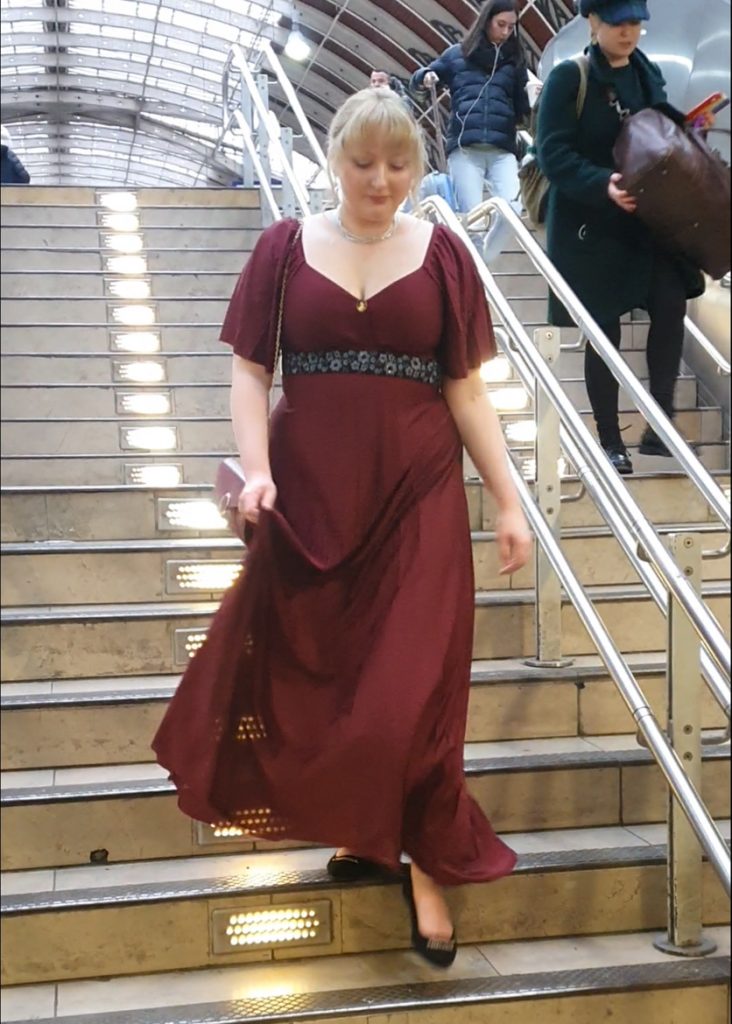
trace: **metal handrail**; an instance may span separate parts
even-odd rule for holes
[[[468,224],[474,224],[494,213],[507,220],[527,254],[600,356],[608,366],[616,379],[631,396],[651,426],[679,462],[727,530],[731,528],[730,509],[722,491],[657,404],[643,387],[618,352],[609,342],[597,323],[574,293],[519,217],[504,199],[493,198],[473,209],[468,218]]]
[[[536,351],[509,303],[483,264],[475,263],[493,304],[513,336],[523,340],[522,353],[574,438],[579,440],[583,453],[603,481],[606,494],[611,500],[613,509],[624,518],[650,556],[666,585],[686,611],[704,645],[727,677],[730,673],[730,647],[719,624],[679,568],[629,492],[600,450],[578,412],[566,400],[566,396],[557,379]],[[689,474],[700,486],[708,500],[719,495],[719,501],[715,501],[728,525],[729,517],[723,494],[662,413],[655,411],[644,390],[561,277],[519,218],[504,200],[494,198],[484,205],[485,210],[498,212],[506,217],[516,236],[532,260],[587,334],[595,339],[599,352],[605,347],[619,365],[617,375],[649,411],[649,419],[653,426],[663,418],[669,425],[665,430],[668,437],[675,434],[674,447],[680,452],[688,453],[684,460],[689,466]],[[459,230],[466,243],[470,241],[452,211],[437,197],[431,197],[424,203],[439,211],[454,230]],[[611,510],[601,506],[601,511],[609,517]]]
[[[685,319],[685,326],[688,332],[702,349],[714,362],[717,368],[717,373],[721,376],[730,376],[731,370],[730,364],[688,315]]]

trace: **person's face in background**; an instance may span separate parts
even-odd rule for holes
[[[506,11],[495,15],[488,23],[487,28],[487,35],[488,41],[496,45],[501,45],[507,41],[515,31],[517,22],[517,14],[512,11]]]
[[[611,65],[621,65],[627,63],[630,57],[640,42],[642,27],[642,21],[628,21],[615,25],[604,22],[596,15],[592,14],[589,19],[593,35]]]
[[[387,72],[374,70],[371,75],[370,84],[372,88],[389,87],[389,76]]]

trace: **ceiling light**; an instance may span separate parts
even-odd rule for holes
[[[127,234],[111,235],[104,235],[104,243],[106,247],[120,253],[138,253],[142,251],[143,245],[143,240],[139,234]]]
[[[99,205],[109,210],[120,212],[130,212],[138,209],[138,203],[136,195],[130,192],[112,192],[110,193],[103,193],[98,196]]]
[[[106,256],[106,268],[110,273],[129,275],[144,275],[147,271],[147,263],[144,257],[135,255],[123,255],[119,256]]]
[[[116,297],[131,300],[140,300],[149,299],[151,292],[151,286],[148,280],[131,280],[121,279],[108,281],[108,286],[110,294]]]
[[[129,484],[163,488],[180,486],[182,479],[182,470],[180,466],[174,465],[152,464],[150,465],[129,465],[125,467],[126,482]]]
[[[160,336],[154,332],[142,332],[116,333],[112,339],[112,346],[113,350],[139,354],[152,354],[160,351],[161,347]]]
[[[308,59],[312,51],[311,45],[302,33],[300,29],[299,18],[295,14],[292,19],[292,28],[289,34],[285,48],[285,55],[292,60],[298,62],[303,62]]]
[[[155,321],[155,310],[153,307],[140,305],[112,307],[112,316],[115,321],[130,326],[145,326],[152,325]]]

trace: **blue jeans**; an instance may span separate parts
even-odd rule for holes
[[[522,212],[517,158],[512,154],[491,145],[462,148],[453,151],[448,158],[460,213],[467,213],[483,202],[484,186],[488,182],[492,196],[507,200],[519,216]],[[499,256],[512,231],[503,220],[495,218],[483,242],[484,261],[489,264]]]

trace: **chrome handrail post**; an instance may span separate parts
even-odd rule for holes
[[[271,188],[272,182],[272,177],[270,151],[270,126],[265,122],[264,112],[269,112],[269,82],[266,74],[260,73],[256,75],[255,86],[260,100],[259,109],[253,113],[256,122],[255,137],[261,165]]]
[[[717,949],[716,943],[703,937],[703,860],[701,848],[694,831],[673,794],[669,792],[668,811],[668,850],[667,873],[668,935],[655,939],[654,945],[664,952],[680,956],[709,955]],[[688,779],[699,792],[702,786],[702,763],[701,708],[702,686],[698,645],[694,628],[674,595],[669,598],[667,667],[668,731],[672,747],[685,766]],[[701,594],[702,556],[700,537],[691,533],[672,534],[668,541],[671,552],[686,577]]]
[[[295,194],[288,176],[283,173],[282,182],[282,196],[281,207],[284,217],[289,218],[296,218],[297,214],[297,207]],[[281,131],[280,140],[284,154],[288,162],[294,166],[293,161],[293,132],[291,128],[282,126]]]
[[[239,82],[241,114],[251,129],[253,129],[253,123],[254,113],[250,94],[245,82],[242,77]],[[243,143],[242,179],[244,188],[253,188],[255,185],[255,170],[253,161],[244,142]]]
[[[560,434],[560,415],[544,389],[538,388],[534,397],[534,411],[536,428],[535,455],[536,501],[553,537],[559,544],[561,535],[561,483],[559,467],[561,455]],[[573,663],[573,659],[562,658],[562,590],[559,578],[549,561],[542,545],[536,544],[535,549],[535,619],[536,653],[534,658],[528,659],[526,663],[534,667],[554,668],[565,667]],[[534,333],[534,344],[551,369],[556,369],[560,355],[560,331],[555,328],[539,328]]]

